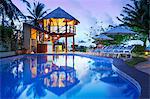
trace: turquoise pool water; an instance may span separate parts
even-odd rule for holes
[[[113,72],[111,59],[107,58],[101,58],[103,57],[98,58],[93,56],[88,56],[76,55],[71,54],[69,55],[29,55],[17,56],[8,58],[4,58],[0,60],[0,78],[1,82],[0,87],[0,95],[2,99],[17,99],[15,98],[22,99],[139,99],[139,92],[137,88],[129,81],[114,71]]]

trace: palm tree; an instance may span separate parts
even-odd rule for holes
[[[131,27],[135,32],[143,33],[142,34],[144,35],[144,39],[149,36],[149,40],[150,38],[150,33],[149,35],[150,27],[148,24],[150,24],[149,8],[149,4],[150,4],[148,1],[149,0],[131,0],[133,1],[133,5],[129,4],[128,4],[124,7],[123,8],[123,12],[125,13],[121,14],[120,14],[122,18],[117,17],[117,19],[123,23],[124,24],[120,24],[123,25]]]
[[[1,13],[0,14],[2,17],[2,25],[4,26],[5,21],[5,17],[8,17],[6,18],[10,19],[11,23],[11,25],[14,25],[14,20],[19,20],[19,18],[25,18],[25,17],[19,9],[15,6],[11,0],[2,0],[0,3],[0,9]],[[20,0],[22,1],[26,3],[27,3],[28,7],[29,6],[31,5],[25,0]]]
[[[16,42],[17,38],[17,36],[15,35],[18,35],[13,33],[15,33],[14,30],[16,27],[14,23],[14,21],[18,20],[19,22],[20,20],[20,18],[24,18],[24,19],[26,18],[18,8],[13,4],[12,0],[0,0],[0,15],[2,19],[1,22],[2,24],[0,26],[0,42],[5,49],[6,47],[6,50],[12,50],[13,47],[13,50],[16,49],[16,44],[13,42]],[[31,5],[25,0],[19,0],[22,1],[25,3],[29,6]]]
[[[44,9],[45,5],[42,3],[38,2],[34,2],[33,4],[33,8],[28,6],[27,10],[29,11],[30,15],[31,16],[26,16],[30,19],[31,19],[35,26],[38,26],[38,22],[37,21],[43,17],[47,12],[49,9],[45,10]]]

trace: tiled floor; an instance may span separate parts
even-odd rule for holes
[[[140,63],[135,66],[137,69],[150,75],[150,55],[148,58],[147,56],[148,61]]]

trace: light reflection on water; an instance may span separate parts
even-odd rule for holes
[[[49,97],[52,99],[69,99],[75,99],[79,98],[84,99],[91,99],[89,98],[100,99],[134,99],[138,98],[139,95],[136,88],[130,83],[112,70],[112,65],[109,59],[105,58],[100,58],[99,60],[85,57],[70,55],[30,55],[32,56],[27,55],[29,56],[25,56],[22,58],[16,58],[5,59],[0,61],[1,62],[0,67],[1,65],[1,94],[2,98],[11,97],[22,99],[27,98],[33,99],[34,98],[39,98],[48,99]]]

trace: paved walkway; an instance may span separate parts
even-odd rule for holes
[[[140,63],[135,66],[137,69],[150,75],[150,56],[147,57],[148,61]]]
[[[120,70],[122,71],[134,79],[140,84],[141,88],[141,94],[140,99],[150,99],[150,75],[146,73],[136,69],[137,68],[131,67],[126,64],[125,63],[122,59],[113,58],[113,63],[115,66],[116,67]]]

